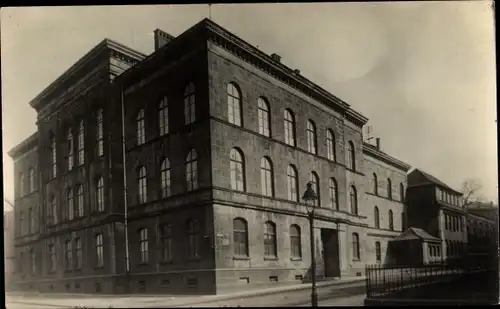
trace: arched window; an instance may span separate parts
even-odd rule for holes
[[[392,200],[392,183],[390,179],[388,177],[387,182],[387,197]]]
[[[99,177],[97,183],[97,210],[100,211],[104,211],[104,188],[103,177]]]
[[[316,131],[316,127],[313,121],[312,120],[308,120],[307,125],[307,134],[308,150],[310,153],[317,154],[317,142]]]
[[[358,233],[352,233],[352,244],[353,256],[353,260],[357,261],[360,260],[360,250],[359,237]]]
[[[241,94],[237,86],[233,83],[229,83],[227,87],[228,103],[228,121],[234,125],[241,126]]]
[[[241,218],[237,218],[233,220],[233,233],[234,251],[234,255],[239,256],[248,256],[249,252],[248,251],[248,228],[246,220]]]
[[[269,105],[265,99],[263,98],[258,98],[258,115],[259,129],[259,133],[265,136],[269,137],[270,135],[270,126],[269,109]]]
[[[295,129],[295,121],[294,116],[291,110],[287,109],[286,109],[284,113],[284,119],[285,139],[285,143],[291,146],[296,146]]]
[[[354,171],[356,170],[355,159],[355,152],[354,145],[352,141],[349,141],[347,145],[347,160],[346,164],[348,169],[350,169]]]
[[[84,150],[84,138],[85,132],[84,121],[82,120],[80,120],[78,136],[78,163],[79,165],[83,165],[85,161]]]
[[[74,145],[73,134],[71,129],[69,129],[68,132],[67,136],[68,148],[68,170],[70,170],[73,168],[74,164]]]
[[[74,216],[73,217],[74,209],[73,189],[69,188],[67,191],[67,204],[68,210],[67,208],[68,214],[68,220],[72,220]]]
[[[98,267],[102,267],[104,264],[104,252],[103,235],[99,233],[95,235],[95,239],[96,257],[96,266]]]
[[[19,192],[21,197],[25,195],[26,194],[25,189],[25,177],[23,173],[19,173]]]
[[[273,171],[272,164],[269,158],[263,157],[261,160],[261,178],[262,194],[265,196],[273,196],[274,192],[273,189]]]
[[[55,195],[52,195],[50,200],[49,215],[49,222],[50,220],[52,224],[56,224],[57,222],[57,201]]]
[[[356,186],[351,186],[350,189],[350,199],[351,213],[357,215],[358,215],[358,206],[357,191],[355,187]]]
[[[168,100],[166,96],[165,95],[161,101],[160,100],[158,112],[159,118],[159,131],[161,137],[169,132],[168,105]]]
[[[171,180],[170,176],[171,172],[170,163],[167,157],[161,161],[160,169],[161,185],[161,194],[162,198],[165,198],[171,195]]]
[[[140,145],[145,143],[145,126],[144,113],[144,109],[141,109],[138,113],[136,118],[137,130],[137,145]]]
[[[376,228],[380,228],[380,218],[379,209],[376,205],[374,208],[374,224]]]
[[[30,193],[35,191],[35,173],[33,168],[30,168],[28,172],[29,186],[29,191]]]
[[[294,258],[301,258],[302,256],[301,239],[301,235],[300,226],[294,224],[290,226],[290,237],[291,253],[291,257]]]
[[[336,161],[336,151],[335,136],[332,130],[328,128],[327,133],[326,143],[327,151],[327,157],[329,160]]]
[[[376,195],[378,195],[378,181],[377,176],[374,172],[373,175],[373,193]]]
[[[231,189],[239,191],[245,191],[244,170],[244,161],[242,153],[239,149],[233,148],[230,153],[230,169]]]
[[[200,241],[200,229],[198,220],[192,219],[187,221],[187,225],[188,245],[188,258],[195,258],[200,256],[200,247],[199,249]]]
[[[79,184],[78,186],[77,184],[77,191],[76,189],[77,195],[77,215],[78,217],[82,217],[84,212],[84,202],[83,197],[84,199],[83,192],[83,185]]]
[[[404,202],[405,200],[405,188],[403,184],[404,183],[400,183],[400,201]]]
[[[315,192],[316,192],[317,198],[318,199],[314,200],[314,205],[318,207],[320,206],[320,193],[319,178],[316,172],[312,171],[310,174],[310,179],[308,180],[312,183],[312,187]]]
[[[287,182],[288,200],[293,201],[298,201],[298,184],[297,171],[294,165],[288,165],[287,170]]]
[[[195,87],[193,83],[189,83],[184,92],[184,104],[185,124],[187,125],[192,123],[196,120],[195,101]]]
[[[138,200],[140,204],[145,203],[146,203],[147,199],[147,172],[145,167],[141,166],[138,170]]]
[[[331,207],[336,210],[339,210],[338,191],[337,180],[336,182],[335,178],[330,178],[330,182],[329,186],[330,196]]]
[[[277,255],[276,231],[276,227],[274,223],[270,221],[269,221],[265,223],[264,236],[264,256],[269,257],[276,257]]]
[[[102,109],[98,109],[97,112],[97,154],[98,156],[102,156],[104,152],[103,151],[103,141],[104,137],[103,130],[103,111]]]
[[[187,191],[189,191],[196,190],[198,187],[197,162],[197,154],[196,152],[193,148],[188,154],[186,158],[186,173]]]
[[[392,210],[389,210],[389,228],[390,230],[394,230],[394,221],[393,214]]]
[[[57,148],[55,136],[53,136],[51,142],[52,160],[52,169],[53,177],[54,179],[57,175]]]
[[[381,246],[380,242],[377,241],[375,244],[376,258],[377,263],[380,263],[381,261]]]
[[[139,230],[140,250],[140,263],[143,264],[147,264],[148,262],[149,254],[148,237],[148,233],[147,229],[142,228],[140,229]]]

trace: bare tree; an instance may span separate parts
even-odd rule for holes
[[[470,205],[476,202],[482,202],[485,200],[483,196],[479,195],[479,192],[482,187],[481,181],[477,179],[467,179],[462,182],[463,203],[463,207],[466,208]]]

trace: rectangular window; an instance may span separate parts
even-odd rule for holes
[[[48,248],[49,256],[49,272],[54,272],[56,269],[56,255],[55,248],[54,244],[49,244]]]
[[[83,258],[82,253],[82,245],[81,240],[80,238],[76,238],[75,241],[75,258],[76,256],[75,264],[75,268],[77,269],[81,269],[82,267],[82,262]]]
[[[173,257],[173,250],[172,225],[170,224],[165,224],[160,226],[161,238],[161,257],[162,261],[171,261]]]
[[[103,134],[103,110],[101,109],[100,108],[97,112],[97,154],[98,156],[102,156],[104,154],[103,139],[104,141]]]

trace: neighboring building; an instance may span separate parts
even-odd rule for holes
[[[401,234],[406,173],[410,166],[387,155],[378,147],[363,143],[362,128],[368,120],[347,104],[282,64],[278,55],[267,55],[209,20],[205,19],[176,38],[159,30],[155,31],[155,52],[148,57],[109,40],[103,41],[30,103],[38,111],[38,132],[29,143],[39,159],[26,159],[26,147],[16,147],[10,154],[14,158],[16,173],[33,165],[36,175],[40,174],[40,195],[28,203],[19,197],[16,202],[23,210],[33,204],[41,205],[39,236],[21,236],[15,240],[20,254],[34,246],[42,255],[38,274],[21,277],[22,289],[37,286],[40,290],[96,293],[163,292],[219,293],[266,283],[300,281],[310,277],[309,225],[305,205],[300,198],[311,180],[318,195],[314,235],[319,277],[336,277],[363,273],[365,264],[385,261],[386,242]],[[128,208],[128,236],[130,252],[127,256],[124,222],[124,191]],[[122,151],[122,103],[125,111],[125,163]],[[126,171],[126,191],[124,187],[124,167]],[[135,63],[139,64],[118,75]],[[16,222],[23,217],[16,213]]]
[[[3,213],[4,221],[4,265],[5,265],[4,272],[4,278],[6,291],[12,290],[14,287],[12,283],[16,280],[14,279],[15,267],[15,261],[14,238],[14,211],[10,210]]]
[[[498,207],[493,206],[492,204],[484,203],[473,203],[468,205],[467,206],[467,222],[468,244],[468,253],[475,255],[484,255],[491,254],[492,250],[496,253],[498,246]]]
[[[442,259],[447,260],[454,259],[465,255],[467,244],[466,213],[463,207],[462,193],[453,189],[433,176],[418,169],[415,169],[408,174],[407,202],[407,214],[408,226],[422,229],[432,236],[439,238],[442,242]]]
[[[388,264],[405,266],[437,263],[442,261],[441,254],[441,241],[440,239],[429,234],[423,230],[418,228],[410,227],[404,231],[401,235],[389,242],[389,250],[390,260]]]

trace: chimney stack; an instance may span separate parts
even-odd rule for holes
[[[376,146],[377,150],[380,150],[380,138],[376,138]]]
[[[294,72],[297,76],[298,75],[300,74],[300,70],[296,69],[295,68]]]
[[[166,45],[175,38],[175,37],[159,29],[155,29],[157,30],[154,30],[154,45],[155,51]]]
[[[279,54],[273,53],[271,56],[271,57],[274,61],[281,62],[281,56],[277,55]]]

